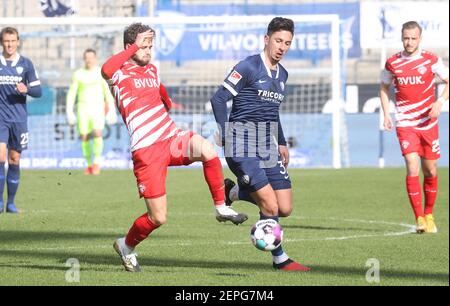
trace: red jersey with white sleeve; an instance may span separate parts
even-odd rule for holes
[[[428,130],[437,124],[438,120],[429,116],[432,105],[436,100],[435,93],[435,75],[444,80],[448,78],[448,70],[443,63],[441,58],[427,51],[419,50],[418,54],[413,56],[407,56],[402,52],[396,54],[388,59],[381,74],[381,81],[385,84],[393,84],[395,88],[396,102],[396,113],[395,115],[397,128],[413,128],[417,130]]]
[[[139,48],[135,43],[127,49],[111,57],[102,67],[102,72],[109,85],[116,102],[117,107],[129,132],[131,140],[131,152],[154,145],[154,144],[168,139],[176,134],[179,130],[174,122],[170,117],[163,102],[160,92],[160,83],[156,67],[150,63],[144,66],[140,66],[129,61],[132,55],[136,53]]]

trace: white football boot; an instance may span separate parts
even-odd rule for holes
[[[131,272],[139,272],[141,271],[139,263],[137,261],[137,253],[136,253],[128,248],[125,243],[125,238],[118,238],[114,243],[113,247],[120,257],[122,261],[123,266],[124,266],[126,271]]]
[[[236,225],[243,224],[241,223],[245,222],[248,218],[247,214],[239,213],[233,210],[232,207],[231,207],[224,204],[216,207],[216,217],[217,221],[222,222],[230,221]]]

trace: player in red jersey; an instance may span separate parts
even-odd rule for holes
[[[176,166],[187,165],[197,161],[202,161],[205,177],[215,204],[217,221],[229,221],[239,224],[247,220],[247,215],[237,213],[231,208],[225,205],[224,183],[221,163],[213,146],[202,137],[191,132],[180,130],[167,113],[171,106],[171,101],[164,87],[159,80],[156,67],[150,63],[154,32],[150,27],[139,23],[135,23],[126,28],[124,34],[124,44],[125,50],[111,57],[102,67],[102,75],[107,81],[115,98],[117,107],[130,134],[132,158],[140,196],[144,198],[148,211],[136,220],[126,236],[115,241],[114,248],[121,258],[126,270],[132,272],[140,272],[140,267],[136,259],[135,247],[146,238],[157,228],[166,223],[167,205],[165,182],[168,166]]]
[[[417,228],[417,233],[437,233],[437,228],[432,215],[438,188],[437,161],[440,156],[440,151],[438,129],[438,120],[443,104],[448,98],[448,69],[444,66],[442,59],[429,52],[420,49],[422,30],[419,24],[413,20],[404,24],[402,28],[402,39],[404,50],[389,58],[381,75],[380,97],[384,116],[384,129],[391,131],[393,127],[393,123],[389,114],[389,88],[392,83],[395,87],[396,99],[396,130],[407,169],[406,186],[410,202],[416,218]],[[445,88],[437,100],[435,94],[435,74],[446,83]],[[421,165],[424,176],[423,190],[425,195],[425,210],[422,204],[422,195],[419,176]]]

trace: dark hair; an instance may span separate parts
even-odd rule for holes
[[[18,40],[19,40],[19,34],[17,29],[12,27],[6,27],[2,29],[0,33],[0,43],[3,39],[3,35],[6,34],[14,34],[16,35]]]
[[[134,23],[130,25],[125,29],[123,39],[124,47],[128,44],[133,44],[135,41],[138,34],[150,30],[154,32],[154,30],[149,26],[145,25],[141,23]]]
[[[274,32],[283,31],[281,30],[288,31],[293,35],[294,35],[294,22],[290,19],[285,18],[281,17],[276,17],[269,23],[267,31],[267,36],[271,36]]]
[[[92,54],[96,55],[96,51],[94,49],[90,48],[89,48],[85,50],[83,54],[84,57],[87,53],[94,53]]]
[[[422,29],[418,22],[414,21],[408,21],[402,25],[402,34],[405,29],[411,29],[418,28],[421,35],[422,33]]]

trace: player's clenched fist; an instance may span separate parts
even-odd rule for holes
[[[16,86],[17,91],[22,94],[26,94],[28,91],[28,90],[27,86],[23,83],[17,83]]]

